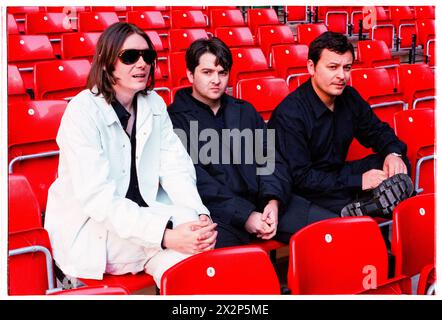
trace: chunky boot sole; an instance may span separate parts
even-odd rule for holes
[[[413,185],[409,176],[401,173],[402,174],[397,174],[385,180],[377,187],[372,192],[372,198],[367,200],[356,201],[344,207],[341,212],[341,217],[350,216],[360,216],[367,215],[380,217],[384,217],[392,214],[394,208],[402,201],[410,197],[413,193]]]

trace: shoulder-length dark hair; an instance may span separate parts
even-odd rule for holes
[[[145,32],[140,29],[134,24],[117,22],[111,25],[103,32],[99,38],[87,82],[87,88],[91,90],[96,86],[97,88],[97,92],[92,92],[96,95],[102,94],[109,105],[115,97],[115,92],[112,86],[116,84],[116,80],[113,74],[118,55],[126,39],[133,34],[137,34],[145,39],[150,49],[154,49],[152,42]],[[140,92],[147,95],[147,91],[153,89],[155,84],[154,77],[156,60],[151,65],[146,88]]]

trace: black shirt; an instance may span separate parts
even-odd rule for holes
[[[351,87],[346,87],[341,95],[335,98],[334,111],[328,109],[315,92],[309,80],[285,98],[275,110],[267,126],[276,130],[276,139],[277,149],[287,162],[293,180],[292,190],[301,195],[313,197],[319,193],[343,190],[361,190],[362,182],[362,174],[352,174],[349,164],[345,161],[352,139],[356,138],[363,146],[369,147],[384,157],[393,151],[405,155],[406,149],[405,144],[398,140],[391,127],[386,123],[380,121],[366,101],[363,100],[356,90]]]
[[[130,178],[129,187],[127,193],[125,197],[137,203],[141,207],[148,207],[141,194],[139,190],[135,159],[136,159],[136,126],[137,104],[137,96],[135,96],[133,100],[134,113],[135,117],[131,134],[129,135],[126,131],[130,114],[118,100],[113,100],[111,104],[118,117],[119,120],[126,134],[129,136],[131,145],[131,161]]]

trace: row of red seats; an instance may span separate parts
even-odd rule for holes
[[[434,194],[427,194],[405,200],[394,210],[392,252],[395,257],[395,276],[389,280],[387,250],[377,223],[368,217],[330,219],[307,226],[291,237],[289,251],[288,288],[292,294],[412,294],[410,277],[420,274],[417,294],[425,294],[435,281],[434,254]],[[190,257],[166,271],[162,279],[160,293],[167,295],[192,294],[281,294],[280,283],[267,253],[260,247],[252,245],[214,250]],[[9,175],[9,255],[8,292],[12,295],[46,294],[54,291],[54,278],[50,243],[47,233],[41,226],[38,207],[26,178],[20,175]],[[126,294],[153,284],[151,276],[141,273],[136,275],[107,276],[102,281],[82,279],[88,286],[76,290],[62,291],[61,294]],[[255,266],[251,271],[250,264]]]

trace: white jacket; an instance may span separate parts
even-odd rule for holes
[[[160,250],[165,227],[170,218],[176,225],[179,219],[165,206],[155,206],[160,184],[173,204],[191,209],[195,216],[184,220],[195,220],[199,213],[209,214],[207,208],[203,205],[196,188],[196,176],[192,162],[181,142],[174,132],[163,99],[152,91],[146,96],[139,94],[137,99],[136,148],[136,163],[140,192],[149,207],[143,208],[125,197],[129,185],[131,158],[131,146],[129,138],[122,128],[118,118],[111,105],[107,104],[102,95],[97,97],[89,90],[84,90],[70,102],[63,116],[57,137],[60,150],[58,177],[49,189],[45,225],[50,237],[54,258],[64,273],[74,277],[101,279],[106,267],[106,240],[109,230],[121,238],[143,247]]]

